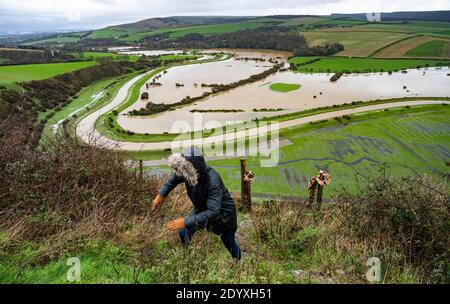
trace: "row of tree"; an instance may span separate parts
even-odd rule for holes
[[[331,55],[341,51],[345,48],[341,44],[336,43],[322,46],[309,47],[305,38],[296,31],[286,27],[268,26],[255,29],[251,29],[228,33],[209,35],[203,35],[199,33],[193,33],[174,39],[170,39],[168,34],[145,38],[143,41],[148,47],[156,49],[174,48],[238,48],[261,49],[269,49],[287,51],[292,51],[297,56],[306,56]]]
[[[0,65],[7,65],[30,64],[52,63],[59,62],[63,62],[80,61],[72,55],[56,50],[47,49],[41,50],[11,49],[0,49],[0,60]]]
[[[337,43],[334,43],[330,44],[326,44],[322,46],[320,46],[308,47],[307,45],[303,45],[300,47],[294,50],[294,57],[297,56],[326,56],[335,54],[340,52],[344,50],[344,46],[341,44]]]

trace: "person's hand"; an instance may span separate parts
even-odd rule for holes
[[[170,222],[167,224],[167,228],[172,231],[175,231],[180,230],[185,228],[184,218],[181,218],[174,220]]]
[[[160,194],[158,194],[154,199],[152,203],[152,211],[155,211],[158,207],[159,205],[163,203],[165,198]]]

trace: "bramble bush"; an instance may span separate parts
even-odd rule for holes
[[[391,177],[387,168],[381,168],[381,174],[376,177],[368,179],[362,186],[356,195],[345,191],[339,194],[335,199],[339,206],[344,217],[343,221],[344,229],[359,239],[372,242],[380,252],[387,253],[391,258],[395,256],[398,264],[413,265],[420,268],[434,282],[449,282],[448,267],[448,251],[450,247],[449,237],[450,225],[450,208],[447,184],[422,175],[403,177]]]

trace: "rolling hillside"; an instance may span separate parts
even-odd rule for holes
[[[151,18],[132,23],[115,25],[92,31],[59,34],[22,37],[0,39],[0,45],[21,45],[37,47],[66,47],[78,49],[116,45],[139,45],[151,48],[159,48],[171,45],[185,47],[195,47],[197,40],[208,37],[213,39],[221,35],[267,28],[271,28],[298,33],[306,38],[309,47],[338,43],[344,45],[344,50],[336,55],[340,56],[386,58],[412,58],[449,59],[450,28],[449,11],[436,11],[434,12],[416,12],[382,13],[382,22],[368,22],[365,14],[333,14],[329,16],[283,15],[259,17],[205,17],[191,16],[159,18]],[[187,39],[193,43],[186,43]]]

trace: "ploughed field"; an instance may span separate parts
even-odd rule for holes
[[[355,31],[345,30],[347,31],[317,31],[301,32],[307,40],[308,44],[313,46],[318,45],[324,45],[328,43],[341,43],[345,49],[336,55],[342,56],[363,57],[368,56],[375,51],[394,42],[411,36],[409,34],[399,33],[377,32]]]

